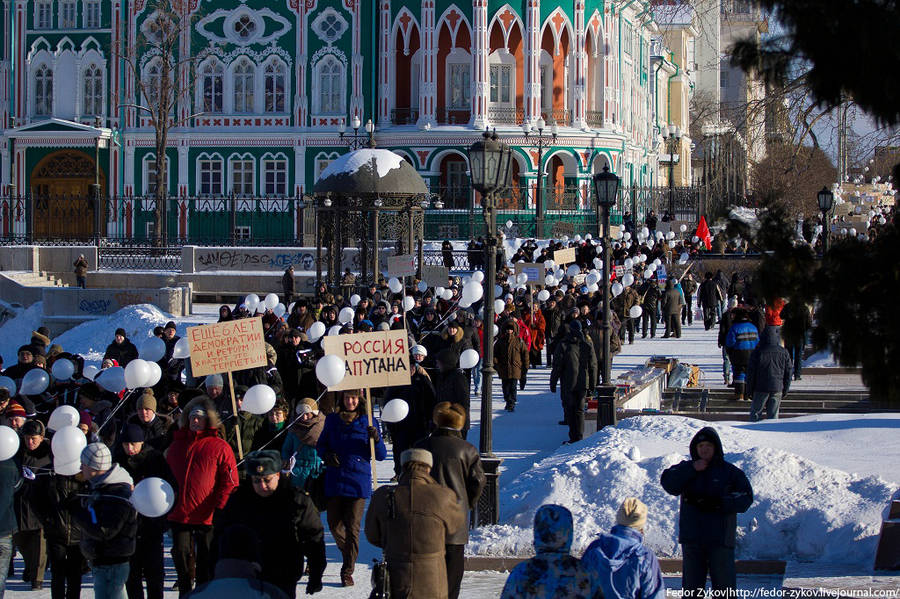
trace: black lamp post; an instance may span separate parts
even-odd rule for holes
[[[543,191],[543,182],[544,170],[542,160],[543,154],[543,150],[556,142],[558,135],[558,125],[554,122],[551,127],[551,134],[549,138],[544,136],[545,122],[543,118],[539,117],[536,123],[535,131],[536,145],[538,149],[538,156],[537,163],[538,167],[537,182],[537,189],[535,199],[536,223],[536,238],[542,238],[544,234],[544,214]],[[526,139],[526,143],[532,132],[531,127],[527,121],[522,126],[523,132]]]
[[[352,134],[346,134],[346,127],[343,117],[340,121],[338,128],[339,135],[342,142],[347,136],[349,139],[349,146],[351,150],[356,150],[361,148],[373,139],[374,125],[371,119],[366,122],[365,127],[366,134],[360,134],[361,122],[359,116],[354,115],[351,125],[353,130]]]
[[[823,230],[823,257],[828,249],[828,245],[830,234],[830,229],[829,214],[833,206],[833,193],[825,186],[818,192],[817,197],[818,206],[823,216],[822,222]]]
[[[497,140],[496,131],[492,135],[485,131],[483,139],[472,144],[468,153],[473,187],[481,194],[484,218],[486,226],[485,264],[483,323],[483,342],[484,346],[481,411],[480,450],[482,463],[487,479],[487,484],[475,510],[476,525],[496,524],[499,519],[498,469],[502,460],[492,454],[492,383],[495,372],[493,368],[494,287],[496,283],[496,254],[497,248],[496,223],[497,193],[508,188],[511,160],[511,148]]]
[[[101,140],[101,135],[100,128],[102,125],[101,117],[97,116],[95,119],[94,126],[97,131],[95,139],[95,178],[94,182],[91,186],[91,194],[95,212],[95,243],[99,248],[100,240],[103,234],[102,228],[103,218],[103,208],[101,204],[101,195],[99,153],[101,148],[101,142],[106,147],[105,139]]]
[[[675,152],[682,136],[680,129],[674,125],[670,124],[663,135],[663,139],[666,143],[666,147],[668,152],[669,172],[669,194],[668,211],[671,219],[675,217],[674,208],[674,174]]]
[[[601,371],[601,378],[603,386],[610,385],[611,358],[610,351],[610,336],[611,332],[610,313],[610,266],[611,258],[610,245],[609,222],[610,209],[615,204],[620,178],[613,173],[610,173],[608,165],[604,165],[603,172],[593,175],[593,181],[596,197],[597,205],[602,208],[602,251],[603,271],[602,275],[603,287],[603,332],[602,339],[603,361]]]

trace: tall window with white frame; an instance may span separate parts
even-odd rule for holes
[[[323,114],[343,114],[343,66],[334,56],[328,56],[319,62],[317,70],[319,87],[318,113]]]
[[[234,68],[232,77],[233,85],[233,109],[235,113],[250,113],[254,112],[255,67],[247,58],[242,58]]]
[[[495,104],[510,105],[512,100],[511,85],[512,87],[512,65],[502,64],[492,64],[490,67],[490,88],[489,101]]]
[[[205,64],[201,70],[201,87],[203,111],[207,113],[221,113],[223,110],[223,66],[217,61]]]
[[[35,73],[34,87],[35,91],[34,103],[34,114],[37,116],[51,116],[53,112],[53,71],[46,65],[41,65]]]
[[[84,0],[84,27],[88,29],[96,29],[101,27],[101,4],[100,0]]]
[[[254,161],[249,158],[235,158],[231,160],[231,193],[239,197],[250,197],[254,195]]]
[[[154,155],[148,155],[144,162],[145,164],[145,169],[146,177],[145,175],[144,194],[146,196],[155,196],[157,188],[157,177],[156,160]]]
[[[264,76],[265,104],[265,112],[270,113],[280,113],[285,111],[285,93],[286,67],[281,62],[273,61],[265,65]]]
[[[162,76],[160,61],[157,59],[150,63],[147,67],[143,83],[145,100],[147,107],[155,113],[159,108],[159,98]]]
[[[282,159],[272,159],[264,161],[263,165],[264,173],[264,194],[267,196],[277,196],[282,197],[287,195],[287,161]]]
[[[52,0],[35,0],[34,27],[36,29],[52,29]]]
[[[73,29],[77,27],[77,4],[75,0],[60,0],[60,12],[59,29]]]
[[[83,102],[83,114],[91,116],[101,115],[103,111],[103,85],[102,72],[99,66],[92,64],[84,71]]]
[[[470,108],[471,96],[470,90],[471,82],[471,65],[466,63],[451,63],[449,66],[449,89],[448,108],[452,110],[467,110]]]
[[[222,195],[223,174],[222,171],[222,161],[217,158],[204,158],[199,161],[199,172],[200,176],[199,189],[200,196],[213,196]]]

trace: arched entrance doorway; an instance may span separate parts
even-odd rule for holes
[[[92,157],[79,150],[68,149],[55,152],[43,158],[31,172],[30,183],[31,192],[34,198],[34,233],[35,237],[60,238],[79,238],[92,236],[96,225],[94,207],[90,193],[95,177],[95,163]],[[100,176],[101,198],[105,187],[105,176],[101,169]]]

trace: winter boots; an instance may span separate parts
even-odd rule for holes
[[[735,400],[740,401],[745,401],[745,384],[743,381],[737,382],[737,380],[734,384]]]

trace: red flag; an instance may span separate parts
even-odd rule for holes
[[[707,251],[711,250],[711,238],[710,231],[705,219],[705,216],[701,216],[698,226],[694,235],[704,242]]]

